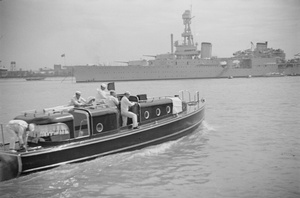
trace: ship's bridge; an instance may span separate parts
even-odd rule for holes
[[[175,44],[176,49],[175,54],[178,57],[176,58],[180,58],[188,56],[188,57],[199,56],[200,54],[200,50],[197,50],[197,46],[195,45],[188,45],[184,44],[182,45],[178,45],[178,41],[176,41]]]

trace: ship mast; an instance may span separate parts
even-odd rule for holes
[[[197,50],[197,43],[195,46],[193,39],[193,37],[191,29],[191,21],[193,17],[191,17],[191,11],[189,10],[185,10],[185,11],[182,15],[183,22],[184,26],[184,31],[181,35],[183,38],[184,39],[182,44],[179,44],[177,40],[175,43],[176,50],[175,53],[177,59],[192,59],[198,57],[199,57],[200,52],[201,51]]]
[[[191,31],[191,27],[190,26],[192,17],[191,16],[191,12],[188,10],[186,10],[182,16],[183,22],[184,26],[185,24],[184,32],[182,33],[182,37],[184,37],[184,45],[194,45],[193,40],[193,36]]]

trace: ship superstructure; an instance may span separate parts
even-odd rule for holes
[[[280,62],[278,66],[279,67],[279,71],[287,75],[294,76],[299,76],[300,74],[300,53],[296,53],[298,54],[295,54],[293,59],[285,61]]]
[[[252,57],[259,58],[275,58],[279,61],[281,61],[285,60],[285,54],[283,50],[279,49],[268,48],[268,42],[261,43],[257,43],[256,46],[256,48],[254,48],[252,41],[251,43],[251,48],[243,51],[238,51],[233,54],[235,58],[254,58]]]
[[[212,56],[212,44],[208,42],[201,42],[201,51],[196,48],[198,48],[198,44],[194,42],[191,26],[192,19],[190,10],[186,10],[182,16],[184,26],[184,30],[181,35],[183,39],[181,43],[178,41],[173,42],[173,34],[171,34],[171,53],[159,54],[155,56],[152,60],[127,61],[128,66],[74,66],[74,74],[77,82],[94,82],[117,81],[150,80],[186,79],[209,78],[245,77],[253,76],[264,76],[269,73],[275,73],[279,72],[278,67],[278,63],[285,58],[285,53],[281,50],[275,50],[267,48],[267,43],[257,43],[256,49],[253,48],[243,51],[236,52],[233,57],[225,58],[217,58]]]

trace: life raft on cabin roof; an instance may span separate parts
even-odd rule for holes
[[[200,125],[204,118],[205,100],[199,98],[199,92],[195,92],[194,100],[191,101],[189,95],[189,101],[183,100],[184,96],[169,96],[149,98],[144,94],[129,97],[129,100],[137,104],[129,109],[138,116],[139,129],[132,129],[131,124],[131,119],[128,119],[128,126],[122,127],[122,118],[119,108],[108,108],[102,105],[79,108],[61,106],[54,108],[48,108],[41,111],[30,111],[24,112],[15,118],[26,121],[28,123],[34,123],[36,126],[34,131],[29,133],[28,142],[29,147],[27,152],[21,150],[16,153],[12,153],[8,151],[8,144],[4,144],[0,156],[0,163],[4,163],[14,164],[14,166],[1,166],[9,170],[0,170],[0,181],[12,178],[23,174],[54,167],[63,164],[82,161],[110,154],[137,149],[171,140],[177,139],[192,132]],[[123,95],[118,95],[119,99]]]

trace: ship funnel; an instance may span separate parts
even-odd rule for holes
[[[211,58],[212,54],[212,44],[207,42],[202,42],[201,45],[201,58]]]
[[[171,54],[173,54],[173,34],[171,34]]]

